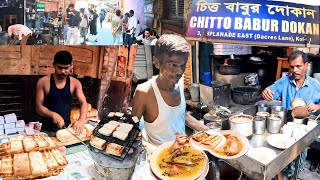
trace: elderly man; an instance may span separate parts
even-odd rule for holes
[[[28,39],[32,34],[32,32],[28,27],[21,24],[15,24],[8,27],[8,39],[7,44],[9,45],[20,44],[25,45]],[[18,40],[19,40],[19,42],[15,42]]]
[[[300,98],[304,99],[307,103],[307,108],[310,113],[316,112],[320,110],[320,83],[315,79],[305,74],[307,70],[308,64],[308,59],[306,54],[301,51],[293,51],[291,55],[289,56],[288,60],[290,65],[289,72],[290,76],[283,77],[277,81],[272,85],[266,88],[262,93],[262,97],[266,100],[273,100],[281,98],[282,106],[287,108],[288,110],[292,109],[290,104],[294,98]],[[294,170],[294,164],[296,163],[292,163],[287,167],[285,168],[285,172],[288,177],[293,176]],[[303,164],[306,157],[306,151],[303,151],[300,163],[303,169]],[[283,175],[279,175],[278,178],[281,179]]]
[[[37,84],[36,95],[36,109],[37,113],[43,117],[41,121],[42,123],[42,129],[49,132],[55,132],[60,129],[66,127],[70,125],[74,127],[76,134],[80,134],[86,122],[87,108],[87,104],[86,99],[84,95],[80,81],[74,78],[69,76],[69,74],[72,68],[72,55],[67,51],[60,51],[55,54],[53,64],[55,71],[53,74],[43,77],[39,80]],[[70,115],[72,100],[73,95],[77,97],[80,105],[80,116],[79,120],[71,124]]]
[[[182,76],[185,70],[190,51],[189,45],[185,39],[180,36],[171,34],[167,34],[160,37],[155,47],[154,60],[154,64],[159,70],[159,74],[143,84],[138,85],[133,98],[133,109],[132,114],[138,116],[139,120],[142,116],[144,120],[143,138],[144,137],[143,143],[149,155],[153,152],[154,148],[165,142],[175,140],[176,136],[175,133],[185,134],[185,124],[197,130],[206,130],[210,129],[202,124],[190,115],[186,113],[186,103],[183,90],[183,80]]]

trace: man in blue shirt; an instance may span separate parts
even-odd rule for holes
[[[69,4],[68,8],[69,10],[69,12],[67,12],[67,17],[69,24],[67,36],[67,40],[66,43],[67,45],[71,45],[71,43],[70,41],[73,36],[73,45],[77,45],[78,33],[78,27],[81,20],[81,17],[79,12],[74,9],[74,4]]]
[[[293,51],[288,59],[290,67],[289,68],[289,76],[285,76],[278,80],[272,85],[266,88],[262,93],[263,98],[268,101],[278,99],[280,98],[282,102],[282,106],[287,108],[289,111],[291,108],[290,102],[295,98],[300,98],[304,99],[307,103],[307,108],[310,113],[314,113],[320,110],[320,82],[317,80],[305,74],[307,70],[308,64],[308,59],[306,54],[301,51]],[[294,163],[290,163],[284,170],[287,176],[289,177],[293,176],[294,172]],[[307,154],[306,150],[301,154],[300,166],[303,170],[303,165]],[[282,175],[277,176],[281,179]]]

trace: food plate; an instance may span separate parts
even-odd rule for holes
[[[288,135],[280,134],[274,134],[270,135],[267,139],[267,141],[270,145],[279,149],[285,149],[289,147],[293,144],[295,143],[295,139],[291,137],[286,136]]]
[[[219,148],[213,149],[208,149],[208,152],[212,154],[212,155],[221,159],[233,159],[238,158],[242,156],[248,152],[250,145],[248,139],[244,136],[239,133],[236,132],[231,130],[230,130],[219,131],[225,136],[226,136],[230,135],[236,138],[236,141],[238,149],[239,149],[237,153],[233,155],[227,155],[224,150],[225,145]]]
[[[225,144],[226,140],[226,139],[221,133],[211,130],[207,131],[205,131],[207,134],[212,135],[216,135],[221,136],[222,139],[220,143],[219,142],[215,148],[219,148],[223,146]],[[208,148],[204,147],[205,146],[200,143],[202,142],[196,142],[191,136],[190,141],[191,142],[189,142],[191,146],[197,149],[202,150],[208,150]],[[202,132],[199,132],[193,135],[193,136],[197,135]]]
[[[205,153],[187,144],[182,151],[183,153],[188,152],[185,159],[196,159],[196,161],[188,161],[196,166],[175,165],[177,166],[175,168],[168,163],[162,163],[168,161],[169,153],[173,145],[174,141],[169,142],[165,143],[158,147],[156,149],[153,153],[150,162],[150,167],[155,176],[161,179],[166,180],[177,180],[194,179],[198,179],[204,175],[205,176],[208,170],[207,165],[208,167],[208,159]],[[178,156],[176,161],[183,160],[183,156]],[[172,175],[170,176],[167,174],[168,172],[173,173],[178,173],[178,175]]]
[[[259,147],[257,148],[253,148],[248,151],[247,155],[252,158],[266,165],[267,164],[271,161],[277,156],[275,152],[272,149],[264,147]]]

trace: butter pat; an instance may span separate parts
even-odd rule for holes
[[[4,124],[4,129],[8,129],[15,128],[15,126],[16,128],[15,123],[7,123],[9,124]]]
[[[24,128],[25,127],[25,123],[24,120],[18,120],[16,123],[16,128]]]
[[[4,124],[5,123],[4,118],[3,116],[0,116],[0,124]]]
[[[12,128],[10,129],[5,129],[5,133],[8,135],[9,134],[13,134],[17,132],[17,129],[16,128]]]
[[[5,123],[12,123],[17,122],[17,118],[15,114],[16,113],[12,113],[10,114],[4,115]]]

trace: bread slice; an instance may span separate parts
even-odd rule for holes
[[[39,149],[39,150],[43,150],[48,149],[49,145],[49,143],[45,141],[45,139],[43,137],[39,136],[35,136],[34,139],[38,145]]]
[[[128,134],[120,131],[114,131],[112,134],[112,136],[119,139],[123,141],[125,141],[125,140],[128,136]]]
[[[124,113],[119,112],[115,112],[115,116],[119,117],[123,117],[124,115]]]
[[[32,151],[34,152],[29,152],[29,156],[31,168],[31,174],[34,176],[47,176],[49,174],[47,166],[44,160],[41,152],[37,151]]]
[[[121,125],[120,124],[120,122],[112,120],[107,123],[108,124],[113,124],[117,126]]]
[[[50,146],[46,149],[51,149],[56,148],[56,145],[53,140],[49,137],[45,137],[47,136],[43,137],[42,137],[49,145]]]
[[[69,163],[68,162],[61,152],[57,149],[53,149],[50,151],[53,156],[57,162],[59,166],[65,166]]]
[[[11,142],[11,151],[10,149],[11,154],[23,153],[24,151],[22,141],[18,140],[14,140],[12,141]]]
[[[35,151],[39,149],[39,147],[37,143],[33,138],[34,137],[27,137],[29,138],[25,138],[22,140],[25,152]]]
[[[133,125],[128,123],[122,123],[118,126],[130,129],[134,128],[133,127]]]
[[[2,157],[1,164],[2,164],[1,167],[0,176],[5,177],[12,177],[13,175],[13,160],[11,156],[12,155],[10,155]]]
[[[222,141],[222,137],[218,135],[211,135],[202,141],[201,142],[204,146],[205,147],[211,149],[213,149]]]
[[[50,151],[45,150],[45,151],[42,152],[42,155],[45,162],[49,171],[51,171],[56,170],[59,166],[57,162],[53,156]]]
[[[11,142],[5,142],[7,143],[0,144],[0,157],[3,156],[10,154],[11,148]]]
[[[111,135],[113,131],[105,127],[103,127],[99,129],[98,132],[103,135],[108,136],[110,136]]]
[[[98,149],[102,150],[104,149],[106,144],[106,140],[99,138],[94,136],[90,141],[90,144],[94,147]]]
[[[108,124],[104,124],[103,127],[111,130],[112,131],[113,131],[119,126],[115,124],[106,123]]]
[[[93,134],[94,128],[93,126],[89,124],[85,124],[86,135],[89,137]]]
[[[31,175],[31,172],[29,160],[28,153],[23,153],[19,154],[14,154],[13,163],[14,175],[17,176],[22,177]]]
[[[121,156],[124,149],[124,147],[115,143],[109,143],[106,148],[106,152],[107,154],[111,154],[117,156]]]
[[[203,131],[202,131],[198,133],[193,136],[192,135],[192,139],[196,141],[196,142],[200,142],[204,140],[205,139],[210,136],[209,134]]]
[[[132,127],[130,128],[125,127],[121,126],[120,126],[116,128],[116,131],[125,132],[123,133],[129,134],[129,133],[132,129]]]

